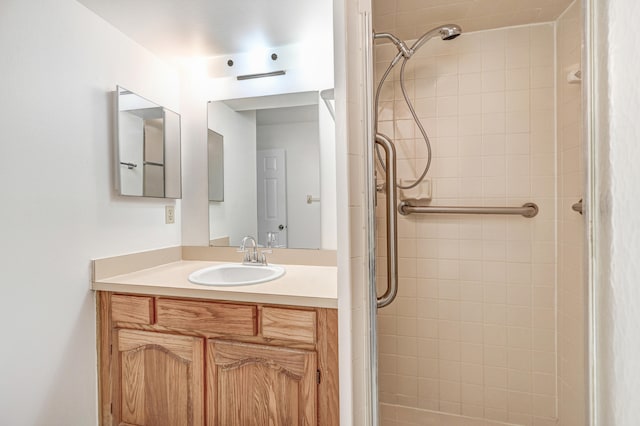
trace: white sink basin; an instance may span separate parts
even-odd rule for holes
[[[235,286],[248,285],[262,283],[274,280],[284,275],[285,270],[282,266],[272,265],[266,265],[222,264],[201,269],[194,272],[189,275],[188,280],[195,284],[215,286]]]

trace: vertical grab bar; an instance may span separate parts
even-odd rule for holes
[[[384,294],[377,298],[377,307],[381,308],[386,306],[393,302],[397,294],[398,288],[397,249],[397,213],[396,209],[397,203],[396,170],[396,154],[395,147],[388,137],[382,134],[378,133],[375,138],[375,143],[384,150],[386,158],[385,183],[386,191],[386,220],[387,242],[387,288]]]

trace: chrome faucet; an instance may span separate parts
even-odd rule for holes
[[[271,253],[271,250],[266,250],[258,251],[258,245],[254,237],[250,236],[245,236],[242,240],[241,245],[238,251],[244,253],[243,260],[243,264],[254,265],[267,265],[265,253]]]

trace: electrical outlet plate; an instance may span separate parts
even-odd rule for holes
[[[174,224],[175,222],[175,206],[170,205],[166,205],[168,206],[165,206],[165,223],[168,224]]]

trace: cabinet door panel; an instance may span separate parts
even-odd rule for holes
[[[267,346],[210,340],[208,346],[207,378],[208,382],[208,404],[209,426],[273,425],[271,426],[316,425],[316,383],[317,357],[315,352]]]
[[[203,339],[185,336],[178,336],[131,330],[118,330],[117,339],[119,375],[119,385],[114,389],[119,395],[114,395],[116,424],[125,425],[148,426],[203,426]]]

